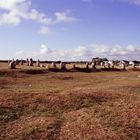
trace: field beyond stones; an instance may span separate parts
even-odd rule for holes
[[[140,140],[140,70],[134,71],[131,70],[127,71],[93,72],[89,73],[83,72],[48,72],[43,68],[20,66],[17,69],[13,70],[8,69],[7,63],[0,63],[0,140],[76,140]]]

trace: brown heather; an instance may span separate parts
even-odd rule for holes
[[[19,66],[19,68],[15,70],[8,70],[4,64],[0,64],[0,136],[0,140],[139,140],[140,138],[140,69],[136,70],[107,72],[106,71],[100,72],[84,73],[86,72],[49,72],[44,69],[46,68],[38,68],[34,67],[30,69],[25,66]]]

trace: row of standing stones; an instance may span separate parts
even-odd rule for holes
[[[24,65],[24,61],[22,60],[18,60],[17,58],[16,62],[13,58],[13,60],[8,62],[10,70],[11,69],[16,69],[16,65]],[[106,69],[113,69],[115,68],[115,64],[113,62],[114,61],[110,62],[103,62],[99,65]],[[44,66],[46,65],[41,64],[39,60],[37,60],[35,66],[40,67],[46,67],[48,69],[52,69],[50,68],[57,69],[57,67],[55,63],[56,62],[52,62],[51,67],[48,65]],[[85,67],[82,69],[89,70],[94,70],[98,69],[95,67],[97,66],[95,62],[90,63],[92,64],[86,63],[85,62]],[[34,62],[32,58],[26,60],[26,65],[29,66],[34,66]],[[65,71],[63,70],[67,70],[66,63],[62,62],[60,64],[60,70]],[[125,63],[121,63],[121,68],[122,70],[126,70],[126,65]],[[72,69],[78,69],[78,67],[76,67],[76,64],[73,64]],[[133,64],[132,67],[135,68],[135,64]]]
[[[13,60],[8,62],[10,70],[11,69],[16,69],[16,66],[20,64],[20,65],[24,65],[24,61],[22,60],[18,61],[20,60],[16,60],[16,62],[13,58]],[[34,66],[34,62],[32,58],[29,60],[28,58],[26,61],[26,66]],[[45,67],[49,69],[50,68],[49,65],[45,66],[46,65],[41,64],[39,60],[37,60],[35,66],[40,67]],[[62,70],[66,70],[66,63],[61,62],[60,65],[60,69]],[[57,68],[56,64],[54,63],[56,62],[52,62],[51,67],[52,68]]]

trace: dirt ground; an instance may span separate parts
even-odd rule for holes
[[[0,64],[0,140],[72,140],[140,140],[140,70],[116,71],[84,72],[50,72],[42,68],[19,66],[14,70],[7,69],[7,64]]]

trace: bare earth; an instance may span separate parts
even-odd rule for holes
[[[140,140],[140,70],[135,71],[97,72],[88,73],[82,72],[49,72],[45,71],[45,68],[27,68],[23,66],[15,70],[10,70],[7,68],[7,64],[0,64],[0,140],[76,140]]]

